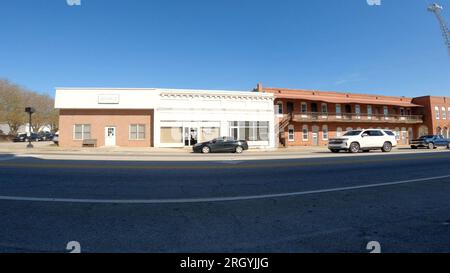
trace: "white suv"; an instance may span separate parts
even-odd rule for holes
[[[391,131],[387,130],[375,129],[370,129],[368,130],[353,130],[348,132],[344,134],[342,138],[333,138],[329,140],[328,149],[333,152],[337,153],[342,150],[354,153],[361,151],[367,152],[371,150],[381,149],[384,152],[390,152],[393,147],[397,146],[397,142],[395,134]]]

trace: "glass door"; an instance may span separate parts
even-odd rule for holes
[[[188,127],[184,127],[184,145],[187,146],[191,146],[195,145],[198,141],[198,129],[196,128]]]

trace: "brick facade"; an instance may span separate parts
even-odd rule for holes
[[[148,147],[152,146],[152,142],[153,130],[152,126],[153,122],[153,110],[74,110],[64,109],[60,110],[59,131],[60,131],[59,140],[60,146],[67,147],[81,147],[83,140],[74,140],[74,126],[77,124],[89,124],[91,127],[91,139],[97,140],[97,146],[105,146],[105,127],[116,127],[116,146],[137,147]],[[141,124],[145,125],[145,138],[141,140],[130,140],[130,124]]]
[[[408,144],[410,140],[424,134],[435,134],[440,133],[449,138],[450,112],[450,99],[441,97],[429,97],[412,98],[389,96],[355,94],[309,90],[296,90],[277,88],[264,88],[259,84],[255,91],[273,93],[275,97],[275,102],[276,121],[279,125],[278,139],[281,145],[288,146],[324,146],[328,144],[328,139],[341,136],[349,129],[368,129],[373,128],[388,129],[396,133],[399,144]],[[440,118],[436,120],[435,109],[437,105],[440,112]],[[446,109],[445,115],[441,112]]]

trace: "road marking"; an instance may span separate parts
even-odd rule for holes
[[[399,158],[385,157],[374,159],[367,158],[363,159],[359,157],[347,157],[341,160],[325,161],[320,160],[313,162],[291,162],[269,163],[261,163],[227,164],[218,165],[217,160],[215,165],[127,165],[105,164],[79,164],[57,163],[46,163],[42,162],[36,163],[0,163],[0,167],[26,168],[45,169],[107,169],[130,170],[198,170],[221,169],[243,169],[266,168],[301,167],[308,167],[334,165],[356,164],[369,163],[381,163],[389,161],[414,161],[428,159],[450,158],[448,153],[438,153],[440,154],[435,154],[416,157],[401,157]],[[295,159],[287,159],[291,161]],[[204,162],[197,162],[200,164]]]
[[[297,192],[274,194],[258,195],[231,197],[192,198],[170,199],[131,199],[127,200],[113,199],[79,199],[57,198],[18,197],[10,196],[0,196],[0,201],[20,201],[43,202],[70,203],[110,204],[172,204],[195,203],[212,203],[219,202],[242,201],[246,201],[264,199],[283,198],[309,195],[326,193],[347,191],[381,187],[406,184],[421,182],[432,181],[450,178],[450,175],[445,175],[443,176],[439,176],[391,182],[344,187],[315,190]]]

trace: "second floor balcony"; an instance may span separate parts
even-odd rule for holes
[[[394,123],[415,124],[419,124],[423,123],[423,115],[404,115],[388,114],[346,113],[332,113],[310,112],[306,112],[304,113],[292,114],[292,121],[299,122],[349,122],[356,123],[354,122],[367,123]]]

